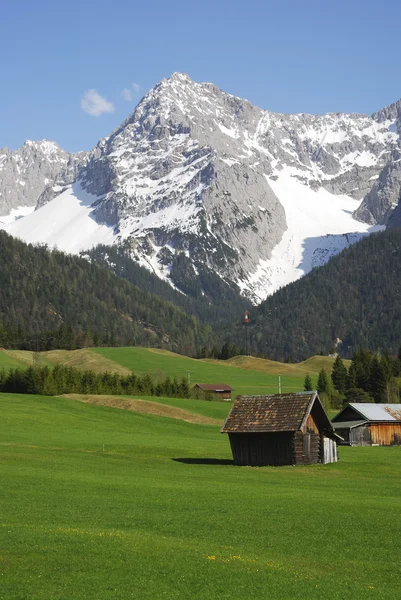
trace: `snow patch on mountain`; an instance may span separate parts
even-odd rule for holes
[[[52,248],[56,247],[68,253],[77,254],[82,250],[90,248],[98,244],[113,244],[116,240],[114,229],[98,223],[92,216],[93,210],[92,204],[99,199],[84,191],[78,182],[69,187],[52,201],[26,216],[11,223],[0,223],[0,228],[5,230],[11,235],[21,239],[28,243],[39,243],[46,244]]]
[[[24,206],[16,208],[11,210],[9,214],[5,216],[0,216],[0,227],[3,223],[3,225],[12,223],[17,220],[30,214],[35,210],[35,205],[30,207]]]
[[[256,269],[247,279],[242,281],[240,285],[243,290],[252,288],[259,301],[265,299],[267,290],[269,294],[293,281],[298,279],[315,267],[323,265],[333,256],[371,232],[381,230],[380,226],[372,227],[356,220],[351,216],[360,203],[346,195],[334,195],[321,188],[315,191],[297,181],[289,172],[268,178],[270,185],[285,209],[288,228],[279,243],[275,247],[269,260],[260,261]]]

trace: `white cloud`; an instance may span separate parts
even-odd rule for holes
[[[125,88],[124,88],[121,93],[122,97],[128,102],[132,101],[133,98],[131,89]]]
[[[138,94],[141,88],[139,84],[135,82],[131,84],[130,88],[124,88],[121,93],[122,97],[128,102],[131,102],[133,99],[133,95]]]
[[[81,108],[87,113],[92,116],[99,116],[105,113],[109,113],[114,112],[115,108],[113,104],[103,97],[94,89],[89,89],[91,90],[86,91],[81,99]]]

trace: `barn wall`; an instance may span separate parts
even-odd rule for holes
[[[388,445],[401,445],[401,423],[376,424],[372,423],[370,427],[371,444]]]
[[[321,462],[321,442],[320,435],[315,433],[306,433],[304,434],[300,431],[296,431],[294,437],[294,464],[300,465],[305,464],[316,464]]]
[[[282,432],[278,433],[229,433],[230,444],[235,464],[243,466],[271,466],[288,465],[293,464],[294,457],[293,442],[293,434],[288,432]]]
[[[371,439],[369,425],[367,424],[350,429],[349,440],[351,445],[355,445],[364,446],[371,445]]]
[[[308,416],[305,427],[306,431],[306,432],[313,433],[319,435],[319,430],[315,420],[311,412]]]

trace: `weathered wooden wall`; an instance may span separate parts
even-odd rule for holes
[[[350,429],[349,438],[350,445],[357,445],[362,446],[371,445],[370,429],[368,424],[366,424]]]
[[[401,445],[401,423],[385,423],[379,424],[372,423],[370,426],[370,436],[372,444],[387,445]]]
[[[306,432],[313,433],[319,435],[319,430],[314,418],[311,413],[308,416],[305,427],[306,431]]]
[[[390,423],[369,423],[350,429],[349,434],[349,443],[352,445],[364,446],[377,445],[401,445],[401,423]],[[341,430],[339,428],[338,433],[344,437]]]
[[[321,462],[321,444],[320,435],[317,433],[306,433],[304,434],[300,431],[296,431],[294,437],[294,464],[298,465],[307,464],[316,464]]]
[[[293,464],[294,456],[293,434],[290,432],[280,432],[278,433],[229,433],[230,444],[235,464],[243,466],[272,466],[289,465]]]

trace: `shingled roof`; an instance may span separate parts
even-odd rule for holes
[[[264,432],[275,432],[298,431],[307,417],[315,400],[319,400],[317,392],[304,392],[263,396],[238,396],[235,401],[226,421],[221,429],[221,433]],[[332,428],[329,420],[322,406],[323,412],[326,416],[328,427]]]

